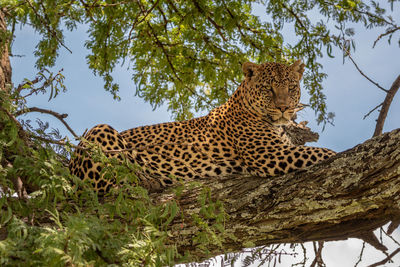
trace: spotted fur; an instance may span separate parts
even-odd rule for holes
[[[336,153],[325,148],[302,146],[294,146],[282,138],[280,126],[286,124],[291,120],[299,106],[300,92],[300,82],[305,67],[299,60],[289,66],[278,63],[266,63],[259,65],[250,62],[242,64],[245,78],[237,90],[225,104],[212,110],[207,116],[185,121],[165,123],[134,128],[119,133],[108,125],[97,125],[86,134],[85,139],[98,144],[103,151],[121,150],[121,153],[108,153],[108,157],[125,158],[142,167],[145,174],[152,178],[142,178],[143,184],[150,189],[163,187],[172,184],[177,180],[195,179],[201,177],[213,177],[223,175],[249,173],[255,175],[269,177],[279,175],[309,166],[328,158]],[[89,179],[98,191],[107,191],[115,182],[111,180],[105,180],[101,175],[102,166],[83,153],[82,149],[78,149],[70,163],[70,171],[82,179]]]

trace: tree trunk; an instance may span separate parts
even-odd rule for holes
[[[6,23],[4,14],[2,9],[0,9],[0,90],[8,90],[11,84],[11,67],[9,58],[8,43],[7,35],[5,34],[7,29],[6,27]]]
[[[10,97],[9,94],[12,87],[12,70],[9,58],[9,51],[8,49],[10,38],[9,34],[7,32],[7,27],[5,18],[4,9],[0,8],[0,90],[6,92],[5,97]],[[19,197],[23,198],[27,198],[27,192],[26,190],[27,184],[31,191],[37,187],[33,186],[29,186],[25,181],[27,180],[26,177],[13,177],[12,180],[15,189]],[[4,150],[4,156],[1,160],[0,164],[4,167],[11,164],[12,166],[12,160],[9,159],[14,155],[9,152],[7,148],[3,148]],[[0,98],[0,110],[5,111],[3,107],[4,99]],[[26,138],[23,130],[21,129],[19,132],[22,137]],[[0,131],[4,126],[3,122],[0,122]]]
[[[180,252],[189,252],[200,260],[231,251],[239,251],[243,248],[278,243],[295,243],[308,241],[341,240],[353,237],[361,238],[379,249],[386,249],[378,241],[371,231],[393,220],[391,232],[398,226],[400,215],[400,128],[389,133],[378,136],[321,163],[296,172],[281,176],[269,178],[234,176],[199,181],[211,190],[211,199],[223,202],[226,215],[224,238],[220,247],[210,242],[207,255],[197,247],[193,240],[203,229],[194,223],[193,214],[199,214],[201,206],[198,200],[203,191],[201,186],[184,190],[178,201],[182,214],[176,217],[171,226],[171,242],[176,243]],[[153,196],[160,201],[167,201],[171,194],[164,193]],[[207,225],[211,226],[214,222],[209,220]]]

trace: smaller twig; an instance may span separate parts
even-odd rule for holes
[[[385,23],[394,27],[398,26],[397,25],[381,16],[379,16],[367,11],[362,11],[356,8],[353,9],[353,10],[358,13],[366,15],[370,17],[375,18],[375,19],[384,21]]]
[[[23,96],[19,97],[16,98],[16,100],[22,99],[26,99],[28,97],[41,91],[41,89],[42,91],[44,87],[43,86],[38,88],[33,89],[27,94]]]
[[[359,67],[352,57],[350,52],[344,45],[340,45],[340,42],[339,44],[340,48],[344,51],[361,75],[380,89],[387,93],[389,91],[378,84],[378,83],[374,81],[365,74]]]
[[[383,129],[384,123],[388,113],[388,111],[394,97],[398,90],[400,86],[400,74],[395,80],[392,85],[387,94],[382,104],[382,107],[379,115],[377,121],[376,127],[373,136],[376,136],[381,134]]]
[[[65,114],[62,114],[55,112],[51,110],[44,109],[36,107],[30,107],[16,112],[15,115],[17,117],[24,114],[31,112],[38,112],[52,115],[53,116],[60,120],[71,133],[75,138],[78,138],[78,136],[67,123],[64,119],[69,115]]]
[[[376,267],[382,265],[391,260],[392,257],[396,255],[396,254],[400,252],[400,248],[397,248],[396,250],[389,255],[384,259],[380,261],[370,265],[367,267]]]
[[[12,11],[20,7],[21,5],[22,7],[25,3],[23,0],[21,3],[17,4],[13,4],[10,6],[4,7],[3,6],[1,11],[7,16],[11,17],[11,15],[10,11]]]
[[[392,237],[394,236],[390,235],[392,234],[387,232],[381,227],[382,228],[382,232],[388,237],[397,245],[400,247],[400,245],[399,241],[398,241]]]
[[[315,255],[315,257],[312,263],[311,263],[310,267],[318,266],[319,267],[324,266],[324,263],[322,257],[322,250],[324,246],[324,242],[322,241],[318,241],[318,248],[317,247],[317,243],[315,240],[313,243]]]
[[[57,74],[53,77],[51,72],[45,68],[42,71],[37,74],[38,75],[34,80],[30,81],[29,80],[20,84],[15,91],[15,100],[24,99],[34,94],[36,94],[41,91],[44,92],[46,87],[52,86],[52,82],[56,81],[56,84],[59,84],[61,79],[62,79],[61,73],[63,69],[59,70]],[[20,95],[21,93],[24,89],[30,89],[30,92],[23,96]],[[44,81],[42,85],[36,88],[32,88],[35,84],[42,81],[44,78]],[[45,72],[49,74],[49,77],[47,77],[42,73]],[[29,87],[25,88],[24,87],[25,85],[29,85]]]
[[[364,114],[363,120],[364,120],[374,111],[383,105],[383,103],[382,103],[378,105],[370,111],[365,115]]]
[[[293,10],[293,9],[287,6],[284,2],[283,0],[281,3],[283,8],[287,10],[295,19],[297,23],[302,27],[305,32],[309,34],[309,31],[308,30],[300,19],[297,15]]]
[[[29,84],[30,86],[35,84],[39,82],[42,79],[38,77],[37,77],[32,81],[27,81],[25,82],[20,84],[16,90],[16,95],[19,96],[21,91],[24,89],[24,86]]]
[[[304,266],[306,266],[307,258],[307,250],[303,243],[298,244],[301,246],[303,253],[303,260],[300,262],[292,264],[291,267],[300,266],[306,267]],[[291,247],[296,245],[294,244],[292,244]]]
[[[69,145],[75,148],[84,149],[86,150],[87,148],[79,146],[74,145],[70,143],[68,143],[62,140],[58,140],[50,139],[40,136],[32,134],[28,135],[32,138],[42,141],[46,143],[57,144],[55,145],[60,145],[64,146]]]
[[[366,242],[363,242],[363,243],[359,256],[358,260],[355,265],[354,267],[357,267],[359,263],[360,264],[361,263],[363,254],[364,252]]]
[[[384,37],[388,35],[392,34],[398,30],[400,30],[400,27],[395,27],[391,29],[386,31],[385,33],[379,35],[376,40],[375,40],[373,44],[373,48],[375,48],[376,45],[379,40]],[[390,37],[389,38],[390,40]]]

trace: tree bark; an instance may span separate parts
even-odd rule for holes
[[[9,97],[12,86],[12,70],[9,57],[9,52],[8,48],[10,39],[7,33],[7,27],[5,18],[4,9],[0,8],[0,90],[5,92],[5,98]],[[26,183],[27,179],[26,177],[13,177],[12,180],[14,187],[20,198],[27,198],[26,186],[33,189],[28,189],[30,192],[36,188],[35,186],[30,186]],[[5,157],[1,159],[0,163],[3,167],[12,164],[12,160],[9,160],[13,155],[6,149],[3,148]],[[2,112],[7,112],[3,107],[4,99],[0,98],[0,108]],[[25,133],[22,128],[19,132],[21,138],[26,139]],[[4,125],[1,121],[0,124],[0,130],[3,129]],[[1,238],[1,232],[0,235]]]
[[[387,93],[385,99],[382,104],[381,110],[378,117],[377,122],[373,136],[376,136],[382,133],[383,128],[385,120],[387,116],[389,109],[390,106],[395,95],[400,87],[400,75],[398,75],[398,76],[393,83],[391,87]]]
[[[194,238],[203,229],[194,223],[193,215],[198,214],[201,207],[198,200],[202,190],[202,186],[184,190],[178,200],[181,214],[175,218],[171,226],[171,242],[177,245],[180,252],[189,252],[200,260],[231,251],[239,251],[243,248],[278,243],[295,243],[309,241],[343,240],[352,237],[362,238],[379,249],[386,249],[378,241],[371,231],[391,221],[397,228],[400,216],[400,128],[391,132],[373,138],[349,150],[342,152],[327,160],[303,170],[277,177],[269,178],[234,176],[203,180],[199,182],[211,190],[211,199],[223,202],[226,215],[224,239],[221,246],[211,244],[207,247],[209,254],[205,253],[193,242]],[[172,196],[166,192],[153,196],[159,201],[167,201]],[[214,221],[208,221],[209,226]]]
[[[7,85],[11,85],[11,72],[12,74],[11,67],[9,57],[8,45],[8,41],[7,38],[2,38],[0,37],[0,90],[6,90],[8,89]],[[8,36],[4,34],[7,30],[5,18],[4,14],[2,9],[0,9],[0,36],[6,36]]]

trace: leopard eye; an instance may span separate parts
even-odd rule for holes
[[[265,91],[265,92],[268,96],[272,96],[273,94],[272,88],[267,88]]]

